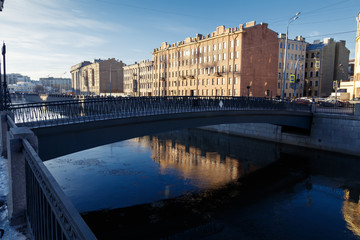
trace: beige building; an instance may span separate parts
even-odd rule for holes
[[[356,44],[355,56],[354,73],[354,80],[360,82],[360,14],[359,12],[357,19],[356,17],[357,23],[357,27]],[[355,93],[354,92],[355,97],[360,97],[360,89],[358,88]]]
[[[72,85],[75,94],[90,95],[97,95],[104,94],[119,93],[123,92],[123,63],[112,58],[107,60],[96,59],[93,63],[86,61],[78,64],[71,67]]]
[[[318,40],[313,43],[308,45],[306,54],[305,67],[305,77],[304,96],[311,97],[329,97],[334,90],[333,85],[334,80],[341,81],[348,80],[348,67],[350,51],[345,46],[345,41],[336,42],[331,38],[326,38],[321,42]]]
[[[275,96],[277,89],[278,42],[276,33],[268,28],[268,25],[263,23],[256,25],[255,22],[250,22],[235,28],[226,28],[222,26],[217,27],[215,32],[205,36],[198,34],[195,38],[188,37],[183,41],[172,44],[162,43],[160,48],[154,49],[153,54],[154,67],[153,76],[153,96],[244,96],[265,97]]]
[[[303,95],[304,78],[305,66],[305,60],[306,46],[307,44],[302,36],[298,36],[293,40],[288,38],[287,45],[287,54],[285,74],[285,78],[284,97],[290,97],[288,98],[297,97],[302,97]],[[277,96],[281,96],[283,87],[284,70],[285,56],[285,50],[286,34],[279,34],[278,40],[279,42],[279,54],[278,71],[277,92]]]
[[[352,100],[355,98],[360,98],[360,12],[356,18],[357,24],[356,46],[355,53],[355,59],[349,61],[349,74],[350,76],[349,81],[342,81],[339,89],[340,93],[341,100]]]
[[[124,92],[126,95],[137,96],[152,96],[153,76],[153,62],[149,60],[144,60],[138,63],[136,61],[135,64],[124,66]]]

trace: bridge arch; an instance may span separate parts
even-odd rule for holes
[[[189,128],[230,123],[267,123],[285,126],[290,126],[305,129],[310,129],[312,118],[312,112],[261,110],[246,110],[238,111],[230,110],[228,111],[222,111],[192,112],[172,114],[166,114],[105,120],[44,127],[32,129],[38,138],[39,154],[40,158],[44,161],[57,157],[87,149],[124,140],[151,134]]]

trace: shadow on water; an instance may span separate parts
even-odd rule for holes
[[[151,145],[153,149],[153,160],[159,163],[160,169],[170,166],[175,167],[190,179],[193,174],[204,174],[205,182],[211,182],[215,180],[224,179],[212,184],[206,189],[190,192],[171,199],[160,200],[155,202],[122,208],[97,211],[82,213],[83,217],[99,239],[204,239],[221,234],[227,229],[224,218],[229,219],[233,218],[233,210],[257,204],[273,194],[284,190],[293,192],[296,186],[305,182],[308,189],[312,187],[312,176],[323,175],[330,178],[344,178],[344,185],[347,181],[348,171],[359,164],[356,160],[346,156],[346,160],[349,164],[343,164],[344,156],[305,149],[268,142],[209,132],[196,129],[185,130],[151,136]],[[353,171],[350,175],[360,180]],[[225,169],[219,170],[225,163]],[[195,173],[191,169],[198,169]]]

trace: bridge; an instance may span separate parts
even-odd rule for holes
[[[8,111],[3,111],[1,116],[2,152],[9,158],[9,187],[8,206],[10,219],[12,224],[27,223],[35,239],[95,239],[94,235],[44,165],[43,161],[69,153],[109,143],[154,133],[184,128],[196,127],[226,123],[256,122],[267,123],[306,129],[310,128],[313,114],[316,110],[315,105],[306,105],[255,98],[233,97],[217,97],[213,98],[197,97],[166,97],[158,98],[146,97],[144,98],[91,98],[60,102],[52,102],[12,105]],[[346,108],[346,111],[355,112]]]

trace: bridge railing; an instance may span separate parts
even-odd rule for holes
[[[7,124],[9,129],[8,138],[8,149],[7,153],[10,165],[9,169],[10,173],[9,176],[11,184],[9,187],[9,213],[12,224],[22,224],[26,222],[33,239],[55,240],[60,239],[80,239],[87,240],[96,238],[79,213],[65,194],[55,179],[46,167],[35,150],[37,143],[34,133],[27,128],[18,128],[15,124],[11,117],[7,114]]]
[[[301,111],[311,111],[311,106],[287,102],[272,101],[262,98],[232,97],[146,97],[132,98],[104,98],[86,99],[70,101],[53,102],[13,105],[10,110],[14,113],[15,123],[20,126],[38,127],[51,125],[66,124],[107,119],[167,114],[171,114],[191,112],[242,110],[278,110]]]

